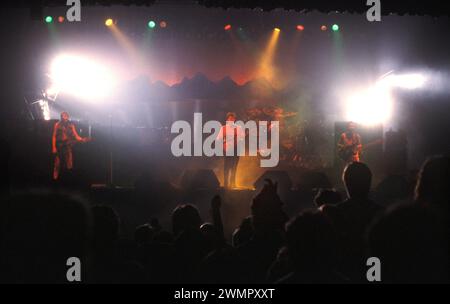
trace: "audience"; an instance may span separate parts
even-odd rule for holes
[[[202,222],[200,215],[196,207],[188,204],[184,204],[176,207],[172,214],[172,221],[174,238],[174,245],[176,260],[176,278],[177,282],[185,282],[194,281],[195,277],[195,267],[208,252],[208,242],[204,235],[200,229]]]
[[[267,179],[266,183],[261,191],[253,200],[251,207],[251,217],[253,234],[249,241],[237,248],[241,259],[242,266],[244,270],[244,276],[243,280],[249,283],[262,283],[266,282],[266,274],[272,262],[275,258],[279,249],[284,245],[284,226],[288,219],[287,215],[283,211],[283,204],[277,193],[277,184]]]
[[[340,193],[333,189],[329,189],[323,188],[318,191],[318,192],[314,199],[314,202],[316,206],[321,210],[322,206],[329,205],[336,205],[342,201],[342,197]]]
[[[449,179],[450,181],[450,157],[436,156],[426,160],[419,174],[419,179],[415,191],[415,199],[420,202],[443,208],[448,209],[450,194]]]
[[[339,283],[343,282],[342,276],[338,275],[337,270],[336,234],[331,223],[328,218],[319,212],[315,212],[307,211],[299,215],[286,225],[286,248],[291,272],[286,276],[280,279],[277,283]]]
[[[368,244],[369,254],[379,258],[382,264],[382,278],[384,283],[437,283],[448,282],[448,257],[448,235],[443,221],[441,221],[438,215],[428,208],[424,208],[416,204],[407,204],[396,207],[378,219],[371,228],[368,235]]]
[[[233,247],[237,248],[246,243],[250,240],[253,235],[254,231],[252,225],[252,219],[249,215],[249,217],[244,218],[238,228],[235,229],[232,236],[232,243]]]
[[[412,193],[410,190],[410,186],[405,176],[399,175],[389,175],[378,184],[375,190],[376,196],[374,197],[377,203],[384,207],[388,207],[395,204],[404,202],[412,198]]]
[[[340,271],[347,277],[356,282],[365,281],[365,263],[366,257],[364,243],[364,235],[367,228],[373,219],[382,209],[369,199],[369,195],[371,187],[372,175],[371,171],[365,164],[358,162],[353,162],[346,166],[343,173],[343,180],[346,190],[348,198],[344,201],[334,206],[330,205],[326,205],[321,208],[324,214],[329,217],[336,230],[338,241],[338,249],[340,260]]]
[[[147,224],[143,224],[145,225],[138,226],[135,231],[134,235],[134,239],[138,246],[141,246],[151,242],[155,233],[153,228],[149,225]]]
[[[66,283],[67,257],[79,257],[82,262],[82,283],[268,283],[287,284],[310,283],[366,283],[366,259],[371,256],[378,257],[382,262],[382,283],[436,283],[449,282],[448,214],[450,169],[450,158],[441,156],[427,159],[418,176],[413,200],[406,202],[413,194],[406,178],[399,176],[388,177],[380,184],[374,197],[380,199],[386,210],[371,199],[372,174],[367,165],[359,162],[350,163],[344,170],[342,177],[348,197],[343,201],[340,193],[331,188],[322,188],[314,199],[316,207],[311,210],[304,210],[289,220],[279,196],[277,183],[267,180],[265,186],[253,199],[250,213],[230,236],[225,235],[223,227],[230,224],[222,221],[222,201],[219,195],[211,199],[211,222],[203,222],[198,209],[192,204],[177,205],[171,215],[172,232],[164,230],[157,217],[136,227],[131,238],[124,237],[118,213],[109,205],[94,205],[90,207],[82,199],[57,192],[33,192],[11,195],[3,202],[0,220],[0,282],[17,283]]]
[[[92,215],[85,202],[78,198],[59,193],[37,192],[31,192],[12,197],[6,201],[1,220],[2,228],[0,239],[0,275],[2,283],[67,283],[66,274],[67,269],[66,264],[68,257],[78,257],[82,262],[82,272],[85,273],[93,253],[91,245],[92,233]],[[83,277],[83,281],[89,281],[89,277]]]

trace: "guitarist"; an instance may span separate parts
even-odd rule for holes
[[[53,178],[54,180],[58,180],[61,171],[68,171],[70,172],[73,168],[73,156],[72,145],[76,142],[85,142],[89,139],[80,137],[76,130],[75,126],[69,119],[69,114],[66,112],[62,112],[60,116],[61,117],[60,121],[56,122],[53,129],[52,140],[52,154],[54,155]]]
[[[360,156],[362,148],[361,139],[360,135],[356,131],[356,126],[354,122],[349,122],[347,125],[347,130],[341,134],[340,138],[338,142],[338,149],[339,155],[343,161],[347,164],[351,162],[360,162]]]

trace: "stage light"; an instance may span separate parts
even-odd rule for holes
[[[401,88],[408,89],[417,89],[423,87],[426,81],[426,77],[424,75],[420,74],[413,74],[393,75],[391,74],[381,80],[380,82],[384,82],[389,84],[389,85]]]
[[[55,86],[53,85],[51,86],[45,90],[44,95],[45,98],[51,101],[56,101],[56,99],[59,93],[58,88]]]
[[[45,18],[45,22],[48,23],[52,23],[53,19],[52,16],[46,16]]]
[[[64,22],[64,17],[63,16],[59,16],[58,18],[58,22],[60,23]]]
[[[388,121],[391,116],[392,108],[392,99],[390,91],[387,86],[377,84],[377,85],[353,94],[346,100],[346,120],[356,122],[365,125],[373,125],[382,124]]]
[[[68,55],[62,55],[55,58],[51,64],[49,76],[52,81],[52,89],[64,93],[79,97],[86,100],[97,100],[105,97],[111,94],[113,89],[116,84],[116,77],[108,67],[107,65],[102,65],[96,60],[78,56]]]
[[[152,21],[147,22],[149,23],[147,24],[150,29],[152,29],[156,27],[156,23],[155,22],[151,20]]]
[[[337,24],[333,24],[332,26],[332,30],[336,32],[337,31],[339,30],[339,26]]]
[[[42,115],[44,119],[45,120],[47,121],[51,119],[50,110],[48,102],[44,100],[39,100],[37,102],[41,110]]]
[[[113,19],[109,18],[105,21],[105,25],[109,27],[113,25],[114,24]]]
[[[303,31],[304,30],[304,26],[302,25],[297,25],[296,28],[298,31]]]
[[[326,25],[322,25],[320,29],[323,31],[326,31],[327,30],[327,26]]]
[[[224,30],[229,31],[227,30],[231,30],[232,26],[229,24],[228,24],[224,26]]]
[[[160,24],[161,29],[162,28],[166,28],[167,26],[167,22],[165,21],[161,21]]]
[[[257,77],[263,77],[270,82],[274,80],[276,76],[276,70],[274,66],[274,59],[277,47],[277,45],[281,31],[279,28],[275,28],[271,33],[264,50],[261,55],[261,59],[260,59],[258,68]]]

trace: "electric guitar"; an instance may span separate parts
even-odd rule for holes
[[[338,155],[342,160],[346,161],[350,159],[356,152],[357,146],[355,143],[354,145],[352,145],[341,147],[338,146]],[[369,148],[373,146],[378,145],[383,143],[383,139],[377,139],[363,145],[359,152],[361,154],[364,152]]]
[[[60,148],[67,147],[71,147],[75,145],[76,144],[80,143],[84,143],[91,142],[93,139],[90,137],[84,137],[86,138],[81,138],[83,139],[79,141],[75,139],[71,139],[64,141],[58,143],[58,142],[56,143],[57,149],[58,151]]]

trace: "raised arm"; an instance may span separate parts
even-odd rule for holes
[[[220,208],[221,208],[221,199],[219,195],[215,195],[217,196],[214,196],[211,202],[211,208],[213,224],[217,231],[219,237],[222,243],[225,243],[225,240],[224,231]]]

